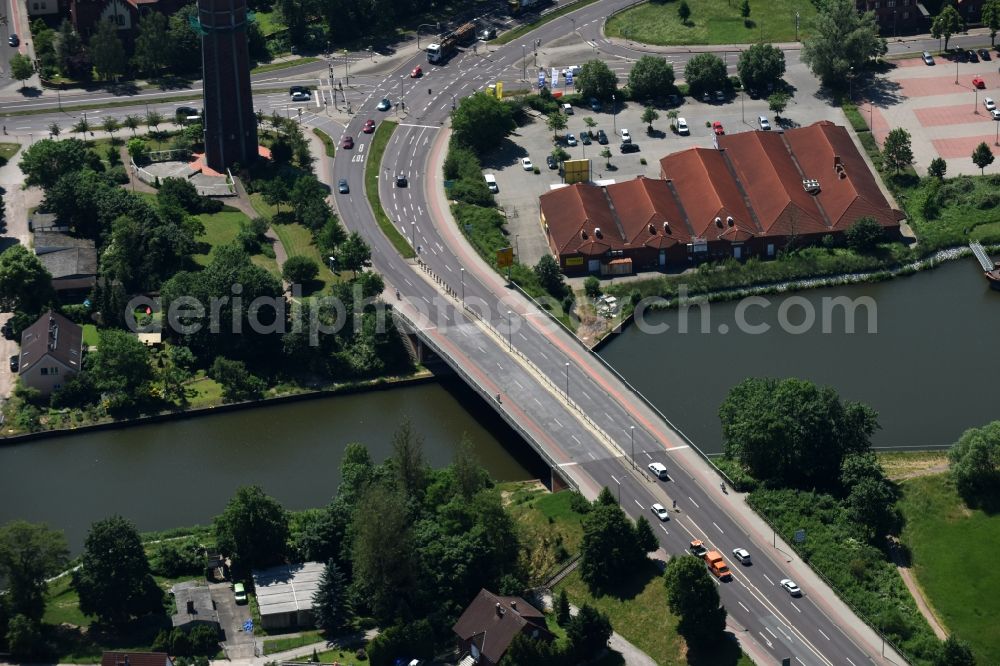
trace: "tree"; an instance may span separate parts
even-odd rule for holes
[[[114,138],[114,134],[120,127],[119,121],[112,116],[108,116],[103,119],[101,126],[103,130],[108,133]]]
[[[392,436],[392,449],[391,464],[403,492],[410,501],[417,502],[422,498],[427,482],[428,468],[423,453],[423,439],[414,429],[409,419],[404,419]]]
[[[112,21],[103,20],[97,22],[97,26],[90,38],[89,45],[89,51],[95,69],[99,77],[106,80],[117,79],[118,76],[126,71],[127,63],[127,57],[116,26]]]
[[[119,626],[134,617],[163,612],[163,593],[153,578],[138,531],[133,524],[119,515],[93,523],[86,539],[80,567],[73,572],[72,583],[79,596],[81,611],[111,625]]]
[[[780,115],[785,109],[790,98],[787,93],[778,91],[769,96],[768,101],[769,109],[774,113],[776,118],[780,117]]]
[[[289,533],[288,514],[278,501],[266,494],[259,485],[239,487],[221,515],[215,518],[214,525],[218,546],[221,551],[230,555],[236,565],[245,571],[270,565],[283,560]]]
[[[873,12],[858,12],[854,0],[826,0],[821,6],[803,43],[801,58],[824,85],[842,88],[847,81],[852,69],[859,70],[872,58],[882,52],[884,45],[879,35],[878,26]]]
[[[664,582],[667,589],[669,609],[679,617],[678,631],[690,645],[701,647],[709,645],[722,639],[725,631],[726,611],[721,607],[718,589],[700,558],[690,557],[674,557],[668,561],[664,574]]]
[[[39,186],[47,190],[62,174],[80,170],[88,164],[88,150],[84,143],[76,139],[58,140],[44,139],[33,144],[24,152],[19,166],[26,177],[25,183],[30,186]],[[53,133],[58,134],[58,128]]]
[[[797,379],[748,378],[731,389],[719,410],[726,454],[737,460],[757,479],[789,487],[808,488],[824,488],[836,483],[845,455],[870,449],[870,437],[878,427],[876,412],[864,404],[852,402],[842,402],[834,390]]]
[[[699,95],[705,92],[728,89],[730,84],[725,63],[713,53],[699,53],[690,59],[685,67],[685,77],[692,95]]]
[[[975,149],[972,154],[971,158],[975,165],[981,169],[981,175],[984,171],[985,167],[986,167],[993,163],[995,158],[989,146],[986,142],[981,142]]]
[[[640,516],[637,521],[635,526],[637,543],[642,550],[647,553],[656,551],[660,546],[649,522],[645,516]]]
[[[43,638],[39,621],[21,614],[16,614],[10,619],[6,634],[7,649],[13,658],[22,663],[36,660],[46,648]]]
[[[553,131],[554,138],[556,138],[560,130],[566,129],[568,122],[567,117],[557,110],[547,115],[546,126]]]
[[[959,493],[969,506],[993,506],[1000,495],[1000,421],[994,421],[980,428],[966,430],[949,452],[949,458],[951,465],[951,473]]]
[[[161,206],[175,206],[186,212],[194,214],[201,212],[205,200],[199,195],[196,187],[187,178],[169,177],[163,179],[157,192],[157,199]]]
[[[157,74],[167,65],[169,53],[165,46],[168,42],[167,30],[168,26],[168,17],[160,12],[150,12],[140,16],[138,30],[135,40],[132,62],[138,71],[148,75]]]
[[[584,603],[575,616],[571,618],[566,626],[566,633],[570,643],[570,649],[582,663],[599,654],[606,648],[612,633],[612,627],[608,616],[588,604]]]
[[[932,159],[928,167],[928,176],[936,178],[939,180],[943,180],[946,174],[947,168],[947,162],[942,158],[938,157],[933,159]]]
[[[236,402],[261,399],[266,388],[265,381],[247,371],[246,365],[243,361],[217,357],[210,368],[209,375],[223,387],[223,399],[227,402]]]
[[[145,117],[145,122],[148,128],[154,129],[158,127],[158,125],[162,123],[164,119],[162,114],[154,110],[150,110],[152,111],[148,111]]]
[[[562,298],[566,295],[567,291],[564,277],[557,262],[551,255],[546,253],[540,259],[534,268],[534,271],[543,289],[556,298]]]
[[[850,519],[867,529],[869,538],[875,542],[881,537],[888,533],[896,521],[896,514],[894,506],[896,497],[893,488],[886,480],[873,477],[866,477],[861,479],[851,488],[845,503]]]
[[[575,81],[577,90],[584,98],[594,97],[600,100],[607,100],[615,93],[617,85],[617,77],[607,64],[600,60],[595,59],[585,62],[576,76]]]
[[[944,38],[944,49],[947,50],[950,38],[955,32],[959,32],[962,27],[962,20],[960,14],[950,3],[945,3],[940,12],[931,22],[931,37],[938,39]]]
[[[126,331],[114,329],[101,329],[99,333],[98,350],[89,356],[85,368],[96,389],[103,393],[116,396],[122,406],[131,404],[148,393],[148,385],[153,376],[149,355],[148,348],[133,335]]]
[[[21,244],[14,244],[0,254],[0,305],[5,310],[24,312],[30,316],[37,317],[45,306],[54,301],[55,293],[51,285],[52,276],[42,264],[36,255]]]
[[[327,636],[336,636],[348,627],[352,614],[346,580],[335,561],[331,560],[325,566],[316,591],[313,597],[313,612],[316,625],[325,632]]]
[[[136,115],[130,114],[125,116],[122,123],[123,126],[132,131],[134,137],[137,129],[141,123],[141,118]]]
[[[7,601],[10,613],[24,616],[37,622],[41,620],[45,607],[46,580],[63,570],[68,560],[69,553],[66,540],[62,532],[54,530],[43,524],[33,524],[17,519],[0,527],[0,578],[5,580],[8,591]]]
[[[555,607],[555,611],[556,621],[559,626],[566,627],[571,616],[570,613],[570,606],[567,594],[565,588],[562,588],[556,600]]]
[[[593,592],[608,591],[632,573],[634,569],[646,559],[646,553],[638,543],[635,528],[619,506],[597,503],[583,519],[583,538],[581,548],[582,558],[580,567],[581,577]]]
[[[612,154],[609,148],[606,147],[601,151],[600,156],[606,160],[606,168],[611,168],[611,163],[610,161]]]
[[[280,211],[280,204],[288,199],[290,192],[287,184],[284,179],[279,177],[264,181],[259,185],[259,189],[267,205],[274,206],[279,213]],[[281,162],[281,160],[276,161]]]
[[[673,67],[665,58],[658,56],[644,55],[635,62],[628,76],[628,84],[633,100],[653,100],[660,99],[670,91],[675,90],[675,75]]]
[[[61,131],[59,124],[54,122],[48,126],[48,130],[50,134],[53,139],[59,135]]]
[[[289,283],[302,285],[307,284],[316,279],[319,273],[319,267],[314,259],[301,255],[295,255],[288,258],[282,267],[282,276]]]
[[[598,298],[601,294],[601,287],[600,280],[595,276],[588,276],[584,282],[584,289],[587,296],[594,299]]]
[[[341,268],[352,271],[355,277],[357,277],[357,273],[371,260],[371,252],[370,248],[358,232],[351,232],[347,239],[339,245],[337,254],[338,264]]]
[[[965,641],[958,638],[955,634],[951,634],[946,640],[941,643],[938,653],[932,660],[933,666],[976,666],[976,661],[970,645]]]
[[[89,122],[84,115],[80,120],[75,123],[70,130],[81,135],[81,140],[86,140],[86,135],[91,129]]]
[[[72,79],[90,78],[91,62],[87,54],[82,40],[68,19],[64,19],[61,24],[57,35],[54,41],[55,52],[60,73]]]
[[[457,107],[452,113],[452,128],[455,140],[479,153],[484,153],[498,145],[515,127],[511,105],[484,93],[478,93],[461,99]]]
[[[557,651],[551,642],[545,640],[532,638],[527,632],[519,632],[512,639],[498,666],[558,666],[565,662],[563,655]]]
[[[750,5],[749,0],[742,0],[740,8],[740,12],[741,16],[745,19],[749,18],[751,14],[751,9]]]
[[[659,113],[651,106],[645,107],[641,117],[641,121],[647,124],[647,131],[651,134],[653,131],[652,123],[656,121],[659,117]]]
[[[1000,0],[986,0],[982,7],[981,14],[981,22],[989,29],[991,38],[991,46],[995,46],[995,39],[997,34],[1000,29]]]
[[[848,247],[860,253],[867,253],[875,250],[884,237],[884,229],[873,217],[865,216],[854,222],[845,232],[845,241]]]
[[[136,162],[144,161],[147,157],[150,151],[146,141],[136,137],[128,140],[127,144],[127,151],[131,159]]]
[[[770,44],[757,43],[750,46],[741,53],[737,66],[737,71],[744,88],[751,90],[758,90],[766,88],[767,84],[778,84],[785,72],[786,66],[784,52]]]
[[[688,4],[687,0],[682,0],[678,6],[677,12],[682,24],[687,25],[691,14],[691,10]]]
[[[12,78],[21,81],[23,88],[26,80],[32,77],[34,70],[30,58],[17,52],[10,60],[10,70]]]
[[[886,165],[893,168],[896,173],[912,164],[914,160],[911,144],[911,138],[909,132],[903,128],[895,128],[887,134],[883,147],[883,159]]]

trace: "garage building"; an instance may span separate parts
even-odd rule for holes
[[[324,565],[317,562],[308,562],[274,567],[267,569],[253,572],[254,585],[262,623],[264,629],[277,629],[298,626],[312,626],[314,623],[312,611],[313,597],[318,588]]]

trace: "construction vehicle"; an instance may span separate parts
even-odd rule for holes
[[[705,553],[704,558],[712,574],[723,581],[731,578],[731,573],[722,556],[718,551],[712,550]]]
[[[527,10],[536,8],[548,3],[550,0],[508,0],[508,8],[509,12],[512,16],[516,16]]]
[[[435,64],[439,64],[444,62],[456,52],[458,46],[472,43],[476,38],[476,31],[475,24],[470,22],[465,24],[454,30],[441,36],[440,41],[430,44],[426,49],[428,62]]]
[[[702,541],[698,540],[692,540],[689,545],[689,549],[695,556],[702,557],[709,551],[704,545]]]

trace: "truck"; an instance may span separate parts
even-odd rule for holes
[[[701,540],[692,540],[689,545],[689,549],[695,556],[699,557],[703,557],[708,551]]]
[[[508,11],[512,16],[516,16],[527,10],[534,9],[546,4],[548,4],[549,0],[508,0]]]
[[[720,552],[713,550],[705,552],[704,558],[712,574],[723,581],[731,578],[731,573]]]
[[[452,31],[445,34],[440,37],[438,42],[430,44],[427,48],[427,61],[434,64],[443,63],[456,52],[458,46],[470,44],[476,40],[476,29],[474,23],[469,22]]]

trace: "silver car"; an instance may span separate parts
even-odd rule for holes
[[[771,126],[768,119],[764,116],[758,116],[758,123],[761,130],[766,131],[771,130]]]

